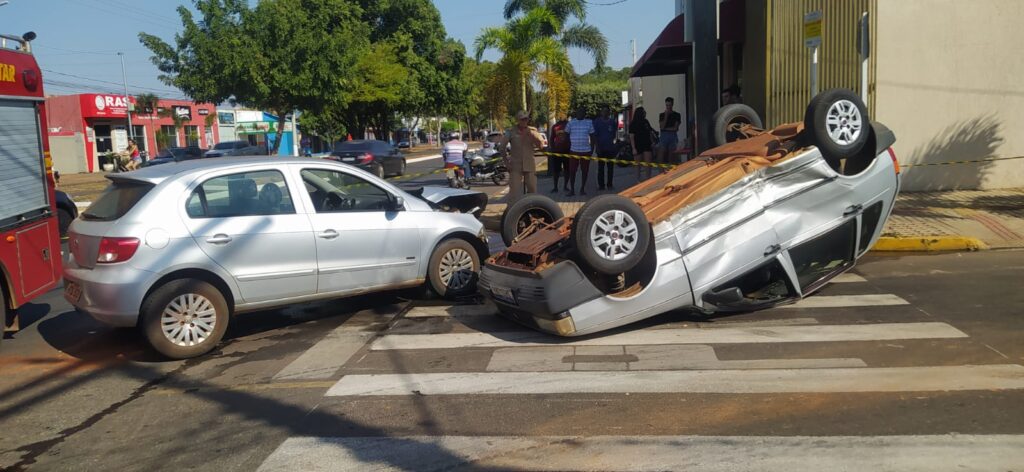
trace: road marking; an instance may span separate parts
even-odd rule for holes
[[[302,470],[307,471],[359,470],[364,471],[460,470],[470,467],[494,470],[568,471],[573,470],[626,471],[698,470],[731,472],[735,471],[852,470],[1017,470],[1024,461],[1024,436],[1018,435],[954,435],[905,436],[544,436],[524,437],[494,436],[297,437],[287,439],[257,469],[262,472]]]
[[[497,316],[497,308],[490,304],[481,304],[479,305],[453,305],[431,306],[418,306],[411,309],[404,315],[407,318],[442,317],[454,317],[452,318],[483,316]]]
[[[857,274],[853,273],[845,273],[837,276],[830,281],[830,283],[853,283],[866,282],[865,278]]]
[[[658,345],[652,346],[565,346],[510,348],[495,349],[485,370],[489,372],[537,372],[603,370],[624,370],[635,371],[658,370],[710,370],[733,369],[793,369],[866,367],[864,360],[853,358],[792,359],[719,360],[712,346],[702,345]],[[592,362],[576,360],[583,356],[594,353],[585,349],[594,347],[606,349],[617,349],[616,353],[627,359],[614,362]]]
[[[288,380],[303,380],[326,379],[332,378],[341,367],[375,335],[376,333],[343,331],[343,326],[330,333],[306,351],[274,376],[273,380],[277,381]]]
[[[415,163],[420,162],[437,159],[439,159],[443,156],[440,154],[435,154],[406,160],[407,164]]]
[[[793,304],[778,307],[778,309],[797,308],[840,308],[847,307],[880,306],[909,305],[909,302],[893,294],[869,294],[867,295],[840,295],[826,296],[816,295],[805,298]]]
[[[378,396],[502,394],[656,393],[712,393],[735,394],[888,392],[932,392],[982,390],[1024,390],[1024,365],[999,365],[863,368],[732,370],[578,372],[499,372],[349,375],[344,377],[327,392],[326,396]]]
[[[562,338],[534,331],[524,331],[391,335],[382,336],[371,344],[371,350],[426,349],[452,349],[470,347],[497,347],[605,345],[709,344],[819,342],[862,341],[875,341],[905,339],[964,338],[968,335],[948,324],[939,322],[924,322],[920,323],[887,323],[856,325],[822,325],[736,328],[728,327],[709,329],[688,328],[680,329],[660,329],[640,330],[583,339],[573,338]]]

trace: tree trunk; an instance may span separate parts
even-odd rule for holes
[[[528,77],[524,74],[521,78],[521,109],[526,111],[527,107],[527,86],[526,82]]]
[[[278,151],[280,147],[285,125],[285,113],[280,112],[276,112],[278,119],[278,125],[275,134],[275,139],[273,144],[272,149],[268,149],[268,155],[277,155]],[[293,131],[293,137],[294,135],[294,129]]]

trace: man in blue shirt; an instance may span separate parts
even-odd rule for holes
[[[580,186],[580,195],[586,195],[585,188],[589,173],[590,160],[585,159],[592,156],[593,152],[594,136],[595,131],[592,120],[586,118],[586,111],[581,105],[577,110],[574,119],[569,122],[567,129],[570,139],[570,153],[581,157],[570,159],[568,174],[568,196],[574,196],[575,179],[577,169],[581,168],[582,179]]]
[[[611,117],[610,112],[610,107],[607,105],[601,105],[599,116],[593,120],[597,153],[597,157],[602,158],[612,159],[616,158],[615,140],[618,122],[617,117]],[[610,162],[598,161],[597,167],[598,171],[598,190],[604,190],[606,187],[612,190],[614,175],[614,164]]]

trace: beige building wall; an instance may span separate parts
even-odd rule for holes
[[[873,46],[877,61],[875,118],[893,129],[897,137],[895,148],[900,162],[905,165],[991,158],[1024,156],[1024,40],[1024,0],[884,0],[878,2],[877,33]],[[928,166],[904,168],[904,190],[960,189],[1024,187],[1024,158],[979,164]]]
[[[77,132],[72,136],[49,136],[49,147],[53,163],[53,168],[63,174],[83,173],[88,172],[85,151],[85,136],[81,133]]]

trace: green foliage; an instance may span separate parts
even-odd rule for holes
[[[629,75],[631,68],[627,67],[620,69],[614,69],[607,67],[596,67],[586,73],[579,76],[577,82],[580,84],[592,84],[611,83],[619,87],[623,90],[628,88]]]
[[[152,115],[157,108],[159,99],[155,94],[149,93],[146,93],[135,96],[135,108],[132,114],[139,115]]]
[[[602,105],[608,105],[614,111],[621,108],[621,92],[628,89],[628,82],[629,68],[617,69],[595,67],[595,68],[577,78],[577,86],[573,89],[571,111],[582,105],[590,116],[596,115]]]
[[[158,149],[164,149],[171,146],[170,145],[172,137],[161,129],[155,130],[155,139],[157,143]]]
[[[355,80],[349,73],[357,61],[369,48],[370,26],[361,20],[362,9],[351,0],[263,0],[251,8],[246,0],[194,0],[199,19],[184,5],[177,8],[184,28],[172,45],[153,35],[140,33],[140,41],[153,52],[152,60],[162,73],[161,80],[200,102],[220,103],[227,100],[271,112],[281,117],[296,109],[311,111],[347,105]],[[281,126],[271,153],[276,153],[283,130]]]

